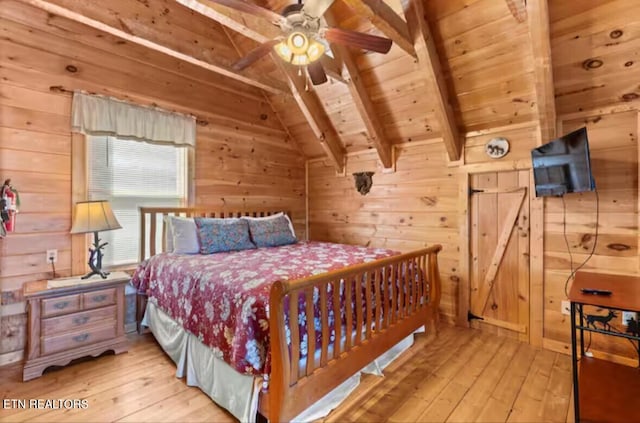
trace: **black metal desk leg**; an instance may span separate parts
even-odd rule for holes
[[[575,419],[575,423],[580,421],[579,413],[579,409],[578,368],[578,364],[576,330],[576,304],[572,302],[570,306],[571,328],[572,352],[573,380],[574,406]],[[581,336],[582,349],[584,349],[582,339],[583,337]],[[582,309],[580,309],[580,314],[582,314]]]
[[[585,355],[584,340],[584,330],[580,328],[580,357],[582,357]],[[580,327],[584,326],[583,325],[584,320],[583,311],[583,304],[577,304],[576,307],[578,308]]]

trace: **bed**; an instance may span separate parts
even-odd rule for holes
[[[187,383],[199,386],[215,400],[235,405],[239,396],[248,395],[260,414],[271,421],[290,421],[338,387],[344,386],[360,370],[423,326],[433,333],[437,331],[440,282],[437,260],[439,245],[403,254],[386,250],[326,243],[302,242],[283,247],[261,248],[245,252],[217,253],[211,258],[192,256],[184,257],[162,252],[166,247],[166,226],[162,217],[169,215],[226,218],[272,216],[272,211],[228,213],[192,208],[141,208],[141,266],[136,273],[139,291],[138,310],[146,310],[145,317],[157,340],[178,366],[178,375],[187,375]],[[238,316],[233,325],[219,326],[219,319],[227,316],[229,298],[236,306]],[[215,337],[228,339],[228,349],[215,347]],[[206,374],[214,366],[219,374],[215,379]],[[242,420],[248,411],[231,412]],[[220,383],[232,379],[239,380],[238,384]],[[305,323],[309,316],[313,316],[314,325]],[[254,324],[240,326],[240,320]],[[191,307],[204,310],[198,315]],[[225,277],[240,278],[229,282]],[[212,281],[201,282],[205,276]]]

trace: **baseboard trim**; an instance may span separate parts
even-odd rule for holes
[[[596,350],[591,350],[594,357],[603,359],[620,364],[635,367],[638,365],[637,359]],[[562,353],[567,355],[571,355],[571,344],[547,338],[543,338],[543,348],[552,351]]]

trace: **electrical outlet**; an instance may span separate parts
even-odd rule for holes
[[[58,262],[57,261],[58,253],[57,249],[46,250],[46,260],[47,264],[54,263]]]
[[[634,312],[627,311],[623,311],[622,316],[623,325],[626,326],[628,326],[628,322],[632,319],[636,319],[636,313]]]
[[[561,313],[564,315],[570,315],[570,301],[566,300],[562,300],[564,301],[561,301]]]

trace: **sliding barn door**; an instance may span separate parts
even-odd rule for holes
[[[481,326],[494,332],[528,341],[529,337],[529,189],[530,171],[510,171],[470,175],[470,205],[471,219],[470,248],[470,310],[472,314],[483,319],[472,319],[472,326]]]

